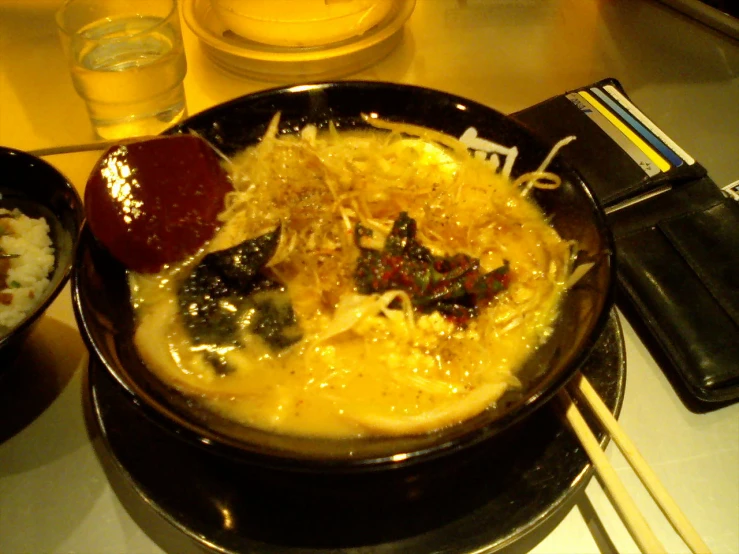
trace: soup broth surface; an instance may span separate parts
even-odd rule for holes
[[[462,421],[493,405],[506,390],[520,386],[516,371],[549,334],[571,269],[572,245],[560,237],[525,192],[526,180],[514,183],[487,160],[472,156],[456,140],[404,129],[340,132],[333,128],[320,132],[310,125],[298,134],[276,134],[277,119],[261,142],[233,157],[228,166],[235,190],[227,198],[218,233],[199,254],[155,275],[129,274],[137,321],[136,344],[144,361],[158,377],[217,412],[245,424],[285,434],[331,437],[424,433]],[[491,297],[477,303],[468,318],[431,309],[413,300],[411,292],[395,289],[362,292],[357,269],[360,258],[384,250],[402,213],[415,222],[415,240],[438,259],[476,260],[480,276],[499,270],[506,284]],[[260,274],[270,284],[251,294],[249,307],[235,318],[237,328],[227,341],[195,339],[183,319],[182,285],[208,253],[218,252],[275,232],[276,247]],[[293,318],[286,331],[271,343],[254,330],[262,306],[270,306],[271,313]]]

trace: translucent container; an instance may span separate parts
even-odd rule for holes
[[[231,27],[226,25],[216,11],[214,4],[217,0],[182,0],[183,16],[187,25],[199,40],[206,56],[217,66],[235,75],[263,81],[281,83],[294,83],[309,80],[328,80],[340,78],[361,70],[377,62],[389,54],[402,40],[404,25],[414,11],[415,0],[391,0],[388,4],[390,8],[381,19],[358,35],[337,41],[338,29],[334,29],[333,42],[321,45],[307,46],[269,44],[239,35]],[[307,7],[316,0],[273,0],[285,6],[289,3],[304,4],[302,13],[307,14]],[[321,0],[321,6],[355,4],[355,0]],[[265,10],[266,1],[241,0],[240,4],[255,4]],[[364,28],[370,20],[365,20],[363,25],[352,29]],[[303,23],[304,32],[310,25]],[[272,30],[283,27],[275,26]]]
[[[392,9],[394,0],[211,0],[214,11],[225,27],[241,37],[258,42],[275,46],[297,47],[324,46],[360,36],[383,20]]]

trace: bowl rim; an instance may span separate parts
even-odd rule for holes
[[[149,397],[133,379],[122,376],[90,337],[88,323],[81,307],[84,294],[80,289],[78,267],[72,272],[72,290],[74,311],[85,342],[90,350],[127,393],[131,400],[137,403],[149,417],[172,432],[221,455],[264,466],[301,472],[350,472],[396,468],[441,457],[451,452],[471,447],[500,433],[547,403],[576,373],[590,354],[607,323],[614,301],[616,277],[614,240],[601,205],[579,172],[558,154],[553,160],[583,194],[603,243],[603,256],[607,266],[607,285],[603,293],[602,307],[580,349],[547,387],[530,395],[515,410],[509,411],[461,435],[452,435],[429,446],[408,452],[365,458],[348,456],[332,458],[298,455],[294,452],[265,447],[259,444],[248,444],[175,414],[172,410],[140,400]],[[241,96],[213,106],[186,119],[167,130],[162,134],[177,134],[198,126],[199,122],[209,121],[215,112],[227,110],[246,102],[254,102],[277,95],[305,91],[361,88],[371,90],[393,90],[438,95],[446,100],[504,117],[541,146],[546,147],[546,142],[521,123],[489,106],[448,92],[421,86],[379,81],[342,80],[314,82],[296,85],[278,86]],[[87,246],[85,235],[90,230],[85,223],[78,246],[75,265],[82,264],[81,252]],[[429,434],[444,433],[460,425],[454,425]]]
[[[84,224],[84,211],[83,204],[80,194],[70,180],[57,168],[47,161],[25,151],[0,145],[0,156],[9,155],[16,156],[23,161],[32,164],[40,165],[55,174],[63,185],[60,189],[68,194],[71,199],[70,205],[76,224],[71,236],[72,242],[69,260],[55,280],[51,280],[48,288],[44,291],[45,298],[34,306],[32,310],[28,312],[21,322],[0,338],[0,350],[12,344],[30,330],[38,321],[42,315],[60,294],[71,277],[75,263],[75,257]],[[54,254],[55,259],[54,263],[55,271],[60,259],[56,250]],[[58,214],[54,214],[59,222]],[[25,196],[22,192],[20,196]]]

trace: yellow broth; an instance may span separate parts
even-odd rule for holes
[[[400,132],[318,132],[310,126],[298,135],[277,135],[273,129],[258,144],[236,156],[228,167],[236,190],[229,195],[218,233],[200,254],[156,275],[130,274],[133,302],[137,315],[136,345],[144,361],[157,376],[221,414],[248,425],[287,434],[330,437],[424,433],[462,421],[495,404],[506,390],[520,386],[515,372],[550,333],[571,267],[571,244],[561,239],[520,186],[450,141],[443,146],[426,136],[412,137]],[[265,271],[285,284],[303,335],[300,341],[277,353],[255,335],[243,332],[239,348],[219,347],[218,352],[234,371],[219,375],[188,335],[178,314],[177,291],[184,277],[205,253],[221,250],[276,228],[281,225],[280,243]],[[438,313],[419,314],[410,307],[406,296],[392,292],[358,295],[353,277],[359,251],[353,239],[357,222],[374,231],[371,240],[381,245],[402,210],[417,221],[419,241],[438,255],[466,254],[478,259],[486,272],[509,263],[511,286],[480,309],[479,316],[460,326]]]

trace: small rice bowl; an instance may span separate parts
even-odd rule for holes
[[[42,299],[50,283],[49,277],[55,265],[54,250],[47,221],[42,217],[35,219],[27,216],[17,209],[12,210],[0,209],[0,278],[0,336],[5,334],[22,321]]]

